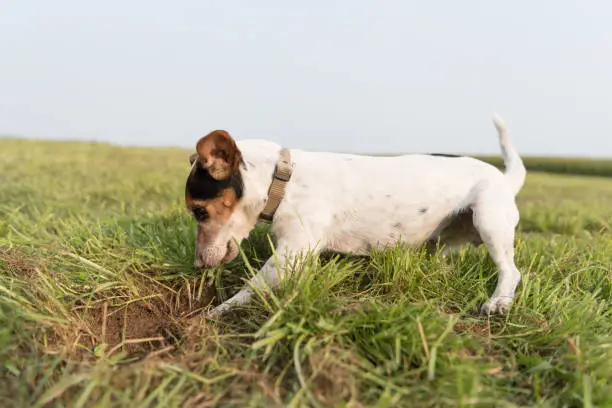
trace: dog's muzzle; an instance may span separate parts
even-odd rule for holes
[[[196,258],[194,264],[196,268],[210,268],[231,262],[238,254],[238,246],[234,240],[229,240],[226,246],[222,246],[208,247],[202,250],[196,249]]]

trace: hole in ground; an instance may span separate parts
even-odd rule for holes
[[[186,330],[193,322],[215,298],[215,289],[199,278],[195,278],[171,284],[167,286],[153,280],[137,285],[141,296],[135,300],[128,299],[124,296],[97,300],[93,303],[77,305],[74,310],[74,324],[67,328],[56,330],[50,339],[50,346],[58,351],[62,349],[72,358],[79,360],[89,360],[101,355],[111,356],[123,352],[132,360],[137,360],[155,352],[172,351],[181,345],[183,336]]]

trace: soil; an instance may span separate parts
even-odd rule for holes
[[[107,353],[122,351],[132,357],[143,357],[148,354],[159,350],[175,348],[180,345],[183,334],[189,324],[202,313],[205,308],[213,302],[215,295],[214,288],[207,286],[202,288],[201,295],[196,297],[185,288],[197,289],[191,281],[180,285],[174,285],[173,290],[166,289],[162,291],[158,288],[156,292],[162,295],[120,306],[110,306],[106,303],[83,308],[81,312],[81,321],[84,325],[79,332],[78,346],[81,351],[88,351],[93,354],[98,352],[100,346],[104,344]]]
[[[138,285],[139,295],[135,300],[127,300],[133,296],[120,298],[103,298],[88,304],[76,304],[71,313],[70,324],[53,325],[46,330],[45,353],[60,354],[71,360],[90,361],[102,356],[115,356],[123,352],[125,363],[134,362],[153,354],[162,355],[179,349],[201,323],[202,314],[208,306],[216,304],[214,287],[206,285],[199,288],[200,279],[195,278],[190,281],[183,280],[167,287],[151,281]]]
[[[197,277],[175,281],[171,283],[158,281],[162,272],[148,271],[141,279],[131,281],[136,286],[138,295],[131,293],[113,293],[114,297],[100,298],[86,303],[74,304],[73,309],[68,311],[53,308],[55,300],[49,299],[47,313],[57,313],[70,322],[66,324],[49,323],[39,326],[41,338],[45,352],[53,354],[63,354],[70,358],[83,361],[93,359],[101,353],[115,355],[122,351],[134,360],[154,352],[170,351],[179,347],[199,324],[202,313],[208,306],[215,303],[215,289]],[[12,249],[0,248],[0,270],[14,276],[27,283],[33,292],[29,294],[44,302],[48,296],[45,285],[40,284],[41,277],[38,264],[31,256]],[[55,276],[52,271],[45,270],[45,274],[59,280],[62,276]]]

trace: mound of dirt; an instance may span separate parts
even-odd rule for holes
[[[201,314],[208,306],[215,304],[215,289],[198,277],[168,282],[163,279],[163,272],[152,270],[140,273],[141,277],[131,277],[130,290],[110,291],[98,294],[97,299],[68,304],[60,302],[49,293],[47,283],[40,280],[51,277],[55,283],[61,281],[62,277],[36,263],[33,257],[12,249],[0,248],[0,272],[17,278],[20,284],[15,286],[16,290],[28,291],[28,297],[38,300],[34,304],[40,304],[42,314],[56,314],[68,323],[47,322],[37,325],[35,332],[45,353],[62,355],[70,359],[81,361],[94,360],[101,356],[115,355],[123,351],[133,361],[154,353],[159,354],[179,348],[193,332],[195,322],[199,323]]]
[[[199,288],[197,280],[174,285],[170,289],[156,287],[153,296],[142,296],[146,299],[115,305],[106,302],[80,306],[75,310],[77,326],[70,335],[58,336],[57,341],[68,347],[68,353],[73,358],[80,360],[89,360],[99,354],[112,355],[123,352],[132,359],[139,359],[153,353],[161,353],[175,349],[180,345],[185,330],[202,311],[213,302],[215,295],[214,287],[206,286]],[[68,343],[72,343],[74,347],[69,347]]]

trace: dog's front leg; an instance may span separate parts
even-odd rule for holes
[[[256,290],[271,290],[275,288],[285,279],[288,267],[297,269],[300,267],[301,259],[300,255],[302,251],[293,249],[289,251],[289,247],[285,245],[279,245],[276,251],[277,257],[270,257],[256,275],[251,278],[246,286],[232,297],[210,311],[207,315],[209,317],[215,317],[224,313],[234,306],[246,304],[250,301]]]

